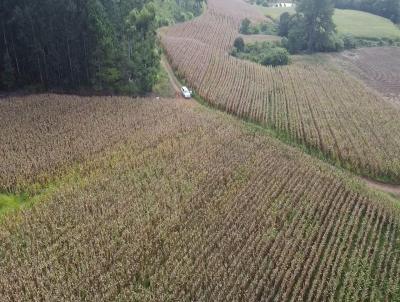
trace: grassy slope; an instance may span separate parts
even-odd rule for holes
[[[338,10],[337,8],[334,18],[335,23],[337,24],[339,33],[350,33],[357,37],[366,38],[389,38],[400,39],[400,30],[389,20],[385,18],[368,13],[359,11],[351,10]]]
[[[338,28],[338,32],[344,34],[348,33],[361,38],[385,38],[400,39],[400,30],[389,20],[379,16],[364,12],[352,10],[346,10],[336,9],[334,17],[334,20]],[[270,8],[260,7],[263,13],[277,20],[281,14],[285,12],[294,13],[296,9],[292,8]]]

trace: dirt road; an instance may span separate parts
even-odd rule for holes
[[[172,69],[165,55],[162,55],[161,60],[161,64],[166,71],[170,80],[172,86],[177,94],[178,95],[180,96],[180,88],[181,86]]]
[[[376,181],[363,177],[362,179],[370,188],[385,192],[396,196],[396,197],[400,198],[400,185],[397,185],[387,184]]]

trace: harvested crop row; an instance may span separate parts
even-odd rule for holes
[[[240,17],[227,8],[232,4],[226,0],[210,0],[210,7],[207,13],[194,21],[174,26],[163,35],[162,41],[172,65],[206,101],[218,108],[269,127],[296,142],[304,145],[311,150],[318,150],[331,160],[358,173],[377,178],[400,182],[400,108],[394,106],[353,78],[338,70],[318,65],[307,65],[299,64],[277,68],[267,67],[232,57],[228,53],[238,32]],[[247,12],[252,8],[243,2],[235,1],[241,12]]]
[[[341,54],[332,56],[334,58],[334,62],[341,64],[347,70],[354,74],[362,80],[368,85],[372,87],[386,96],[392,98],[400,97],[400,49],[396,47],[380,47],[378,48],[370,48],[347,51]]]
[[[299,300],[303,301],[352,300],[396,300],[400,294],[400,263],[399,250],[400,230],[398,210],[351,190],[344,179],[334,175],[333,169],[292,148],[247,128],[241,122],[222,113],[213,112],[198,105],[178,100],[142,100],[134,103],[118,97],[111,104],[124,109],[136,123],[120,123],[121,112],[104,122],[110,129],[122,129],[125,143],[109,147],[77,165],[82,181],[58,188],[46,202],[2,220],[0,230],[0,296],[3,301],[133,301],[236,301]],[[48,102],[34,102],[37,112],[51,112],[54,119],[64,116],[77,117],[90,100],[64,97],[62,104],[52,102],[59,96],[48,96]],[[109,99],[95,98],[98,117],[109,110]],[[173,108],[173,115],[165,114],[166,107]],[[32,150],[41,141],[31,141]],[[10,131],[8,141],[17,140]],[[28,106],[25,113],[28,117],[32,109]],[[23,113],[17,102],[15,110]]]

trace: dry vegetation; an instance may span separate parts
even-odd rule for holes
[[[395,198],[370,192],[348,174],[271,138],[264,129],[182,99],[134,99],[123,97],[83,97],[52,95],[37,95],[0,99],[0,192],[28,192],[38,201],[31,207],[2,216],[0,222],[0,301],[288,301],[400,301],[400,209]],[[328,70],[326,66],[301,64],[273,69],[234,59],[227,54],[236,35],[238,26],[244,15],[258,21],[263,17],[239,0],[208,0],[209,11],[198,19],[162,32],[163,43],[174,66],[205,99],[217,107],[268,126],[297,142],[320,150],[331,158],[363,173],[400,180],[400,112],[357,81],[336,70]]]
[[[143,128],[144,125],[157,125],[157,115],[174,117],[175,106],[166,106],[164,102],[160,102],[158,107],[148,107],[148,110],[140,110],[148,100],[136,100],[134,103],[132,98],[117,98],[113,97],[103,98],[85,98],[57,95],[36,95],[27,97],[4,99],[0,100],[0,135],[1,139],[0,152],[0,191],[14,191],[35,183],[45,184],[62,173],[68,165],[86,159],[119,143],[123,143],[138,127]],[[141,111],[140,115],[135,113]]]
[[[16,170],[27,182],[35,178],[35,171],[24,174],[23,170],[46,156],[40,153],[52,151],[59,160],[41,164],[41,171],[52,178],[60,163],[71,163],[78,159],[87,158],[77,163],[75,181],[63,185],[35,207],[7,217],[0,225],[0,296],[2,301],[297,301],[341,301],[394,300],[400,298],[400,231],[398,209],[354,190],[335,170],[231,117],[182,100],[145,100],[133,101],[125,98],[83,99],[75,97],[37,96],[32,98],[12,99],[3,104],[14,117],[23,116],[20,120],[10,120],[20,137],[8,130],[1,135],[9,143],[2,149],[5,154],[13,149],[20,165]],[[44,150],[40,137],[58,139]],[[25,131],[35,138],[27,141],[28,148],[19,148],[28,137]],[[59,130],[45,130],[46,121]],[[70,140],[80,132],[84,140]],[[0,184],[8,187],[8,180],[3,177]],[[90,123],[94,123],[100,130],[94,130]]]
[[[258,20],[257,10],[239,0],[209,0],[209,12],[194,21],[177,25],[165,32],[162,40],[171,63],[178,73],[187,80],[206,101],[215,106],[237,115],[260,123],[276,130],[279,134],[312,150],[318,150],[331,160],[358,173],[400,183],[400,109],[387,102],[371,90],[366,89],[364,85],[341,71],[329,69],[322,65],[297,65],[275,68],[269,68],[231,57],[228,53],[238,32],[242,13],[246,13],[248,17]]]

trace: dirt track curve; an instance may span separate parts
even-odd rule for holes
[[[396,185],[384,183],[376,181],[363,177],[363,181],[367,184],[367,186],[373,189],[381,191],[394,195],[399,198],[400,198],[400,185]]]

